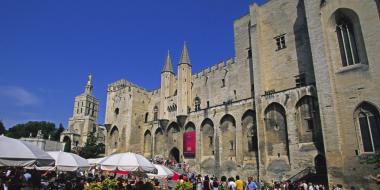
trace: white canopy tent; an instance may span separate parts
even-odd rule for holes
[[[87,160],[77,155],[72,153],[55,151],[50,151],[52,152],[47,152],[55,161],[55,166],[53,167],[41,167],[37,169],[42,170],[52,170],[56,169],[59,171],[70,171],[85,170],[90,168],[90,166]]]
[[[174,172],[170,169],[163,165],[154,164],[155,167],[157,168],[158,172],[157,174],[148,174],[148,177],[153,177],[159,179],[169,178],[174,176]]]
[[[23,141],[3,136],[0,136],[0,166],[12,166],[16,167],[35,166],[48,166],[54,164],[54,159],[48,154],[36,146],[28,142]]]
[[[87,159],[88,162],[90,166],[95,166],[99,164],[105,157],[101,157],[103,158],[95,158]]]
[[[112,171],[124,171],[132,172],[153,173],[157,173],[157,170],[155,166],[148,160],[143,156],[135,153],[128,152],[126,153],[120,153],[112,155],[109,156],[105,158],[99,163],[101,170]]]

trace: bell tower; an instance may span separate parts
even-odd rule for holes
[[[85,86],[84,92],[75,98],[72,117],[69,118],[68,126],[68,130],[65,131],[61,134],[64,135],[69,136],[73,147],[83,147],[86,142],[88,134],[91,132],[97,133],[97,121],[99,105],[98,100],[95,96],[92,95],[93,89],[93,85],[92,76],[90,73],[87,78],[87,82]],[[61,138],[62,140],[62,135]]]

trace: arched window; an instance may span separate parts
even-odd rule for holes
[[[366,62],[366,54],[363,40],[361,30],[359,19],[357,15],[353,10],[341,8],[334,13],[333,18],[335,22],[336,32],[341,58],[342,64],[344,67],[347,66]]]
[[[380,151],[380,128],[379,123],[380,125],[379,119],[380,119],[378,110],[375,107],[368,103],[361,103],[355,112],[356,119],[359,126],[361,145],[362,143],[362,150],[365,152],[375,152]]]
[[[119,114],[119,108],[116,108],[114,112],[116,116]]]
[[[158,108],[156,105],[153,110],[154,114],[154,121],[157,121],[158,119]]]

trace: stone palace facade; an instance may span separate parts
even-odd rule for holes
[[[341,183],[348,187],[352,186],[370,189],[375,187],[374,183],[363,177],[374,173],[373,166],[360,163],[360,159],[380,151],[380,118],[379,114],[380,98],[380,43],[379,0],[272,0],[262,5],[253,4],[249,6],[249,13],[234,22],[235,58],[211,66],[198,73],[192,72],[192,63],[185,43],[180,59],[175,68],[168,52],[161,74],[161,85],[159,89],[149,91],[126,80],[120,80],[108,85],[105,124],[107,130],[106,143],[106,154],[129,151],[142,154],[149,158],[159,156],[189,163],[193,169],[204,174],[233,176],[237,174],[244,176],[252,175],[268,181],[299,178],[309,175],[319,176],[322,183],[327,179],[329,184]]]

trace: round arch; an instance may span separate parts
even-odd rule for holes
[[[265,130],[267,131],[266,136],[266,141],[271,142],[267,149],[268,155],[271,156],[281,157],[282,156],[289,156],[288,138],[287,125],[286,112],[283,106],[277,102],[273,102],[267,106],[264,112],[265,114],[264,120],[265,124]]]
[[[214,133],[214,124],[212,120],[208,118],[206,118],[202,121],[200,129],[201,149],[201,155],[204,156],[210,156],[214,155],[214,146],[215,142]]]
[[[221,125],[226,122],[231,122],[233,125],[234,126],[236,127],[236,122],[235,118],[231,115],[229,114],[227,114],[223,116],[220,121],[220,125]]]
[[[154,151],[156,155],[160,155],[164,149],[165,151],[166,146],[164,145],[166,145],[165,140],[164,133],[162,129],[163,128],[157,128],[155,132],[154,141]],[[161,157],[162,156],[164,155],[161,155]]]
[[[212,120],[208,118],[206,118],[202,121],[201,125],[201,129],[202,131],[202,127],[206,125],[206,124],[211,126],[214,127],[214,124]]]
[[[110,146],[112,148],[116,148],[118,147],[119,139],[119,131],[117,126],[113,126],[113,127],[110,132],[110,143],[111,141]]]
[[[179,163],[180,161],[180,152],[178,148],[174,147],[170,150],[169,155],[169,159],[176,161],[176,163]]]
[[[246,111],[245,111],[241,119],[243,121],[246,117],[253,116],[251,117],[256,117],[256,112],[254,110],[250,109]]]
[[[179,123],[173,122],[171,123],[170,124],[167,129],[167,132],[175,130],[175,132],[179,132],[180,130],[180,128],[178,124]]]
[[[319,112],[318,107],[317,98],[314,97],[309,95],[305,95],[298,100],[295,106],[296,113],[295,114],[296,128],[297,126],[298,136],[299,142],[303,143],[312,142],[316,142],[317,140],[320,128]]]
[[[221,139],[221,143],[220,145],[222,149],[220,154],[222,158],[231,158],[236,156],[237,139],[236,138],[236,122],[235,118],[231,115],[230,114],[226,114],[221,118],[220,123],[220,128],[219,126],[221,133],[220,137]]]
[[[242,130],[243,136],[242,134],[243,150],[243,155],[251,158],[255,156],[255,152],[259,151],[258,150],[258,139],[256,123],[256,114],[254,110],[248,109],[243,115],[241,119],[242,126]]]
[[[152,136],[150,130],[146,130],[144,134],[144,149],[143,153],[144,151],[144,156],[147,157],[151,157],[152,143]]]
[[[194,123],[190,121],[191,122],[188,122],[185,126],[185,131],[195,131],[196,128]]]

